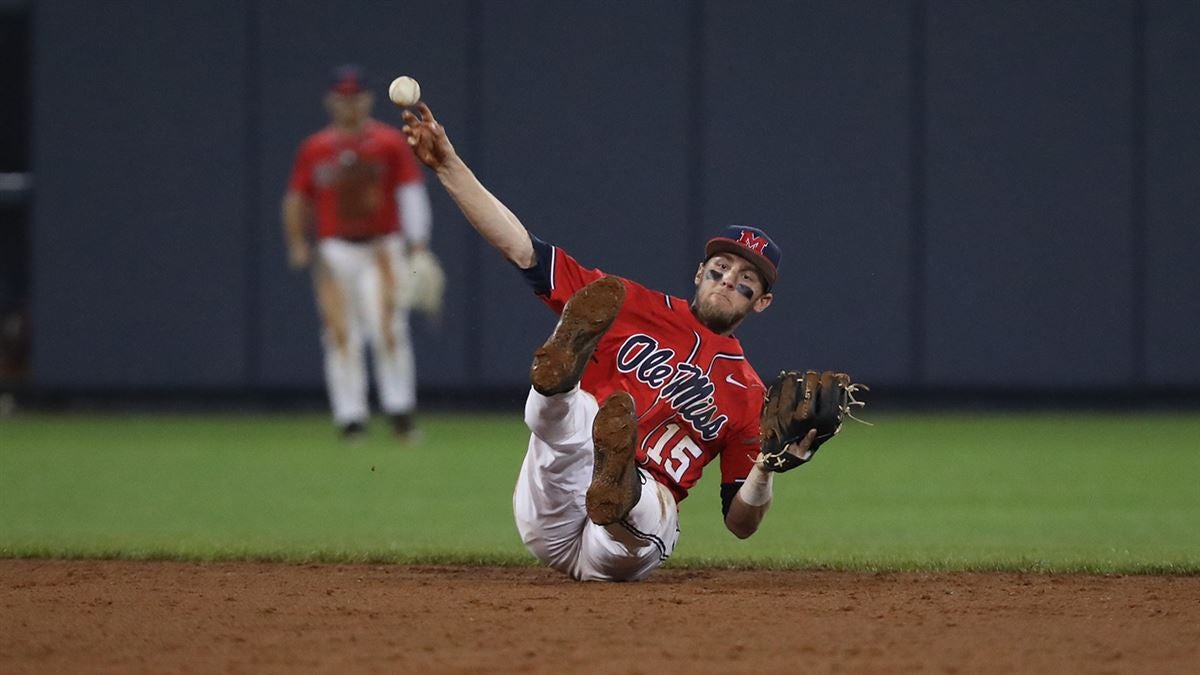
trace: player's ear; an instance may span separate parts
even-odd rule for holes
[[[769,307],[773,300],[773,295],[768,292],[759,297],[753,304],[753,309],[756,313],[760,313],[764,311]]]
[[[698,266],[694,279],[694,285],[698,287],[700,285],[704,268],[705,261],[701,261]]]

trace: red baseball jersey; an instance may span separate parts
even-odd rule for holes
[[[602,403],[613,391],[624,390],[633,396],[638,417],[637,463],[672,491],[677,501],[683,500],[709,462],[719,456],[724,490],[732,498],[729,488],[745,479],[759,450],[759,419],[766,390],[745,357],[738,338],[717,334],[695,319],[686,300],[652,290],[625,278],[626,299],[613,325],[599,343],[581,381],[581,387]],[[598,270],[585,268],[567,253],[534,238],[538,260],[534,268],[522,271],[538,295],[558,314],[576,291],[606,274]]]
[[[395,191],[400,185],[423,181],[423,176],[402,132],[395,128],[374,120],[369,120],[360,134],[350,134],[330,126],[305,139],[297,153],[288,188],[307,196],[314,205],[317,238],[342,237],[358,239],[398,232],[400,225]]]

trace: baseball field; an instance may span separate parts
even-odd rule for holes
[[[641,584],[578,584],[533,565],[512,526],[510,495],[527,436],[517,414],[427,414],[420,442],[400,446],[379,423],[357,446],[338,442],[323,414],[22,414],[0,420],[0,672],[218,670],[650,671],[675,668],[709,672],[749,671],[1194,672],[1200,662],[1200,418],[1196,413],[1056,413],[878,414],[872,427],[851,424],[808,465],[776,479],[776,500],[760,533],[741,542],[723,530],[715,471],[681,504],[681,543],[666,567]]]

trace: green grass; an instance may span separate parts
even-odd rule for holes
[[[532,564],[511,523],[511,492],[527,439],[518,412],[500,415],[426,415],[422,443],[399,446],[377,425],[363,445],[340,444],[324,415],[21,415],[0,420],[0,557],[80,557],[298,560]],[[867,570],[1022,570],[1200,574],[1200,414],[1074,414],[969,414],[877,416],[873,428],[852,424],[809,465],[776,479],[776,500],[760,533],[745,542],[733,538],[721,525],[715,466],[681,507],[681,542],[670,565],[678,567],[812,567]]]

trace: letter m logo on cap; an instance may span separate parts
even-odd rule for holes
[[[750,260],[761,272],[768,288],[776,282],[781,256],[781,251],[777,244],[764,232],[756,227],[740,225],[730,225],[721,229],[719,233],[707,242],[705,248],[705,254],[708,258],[719,252],[731,253]]]
[[[737,243],[759,253],[763,253],[768,241],[765,237],[759,236],[748,230],[742,229]]]

